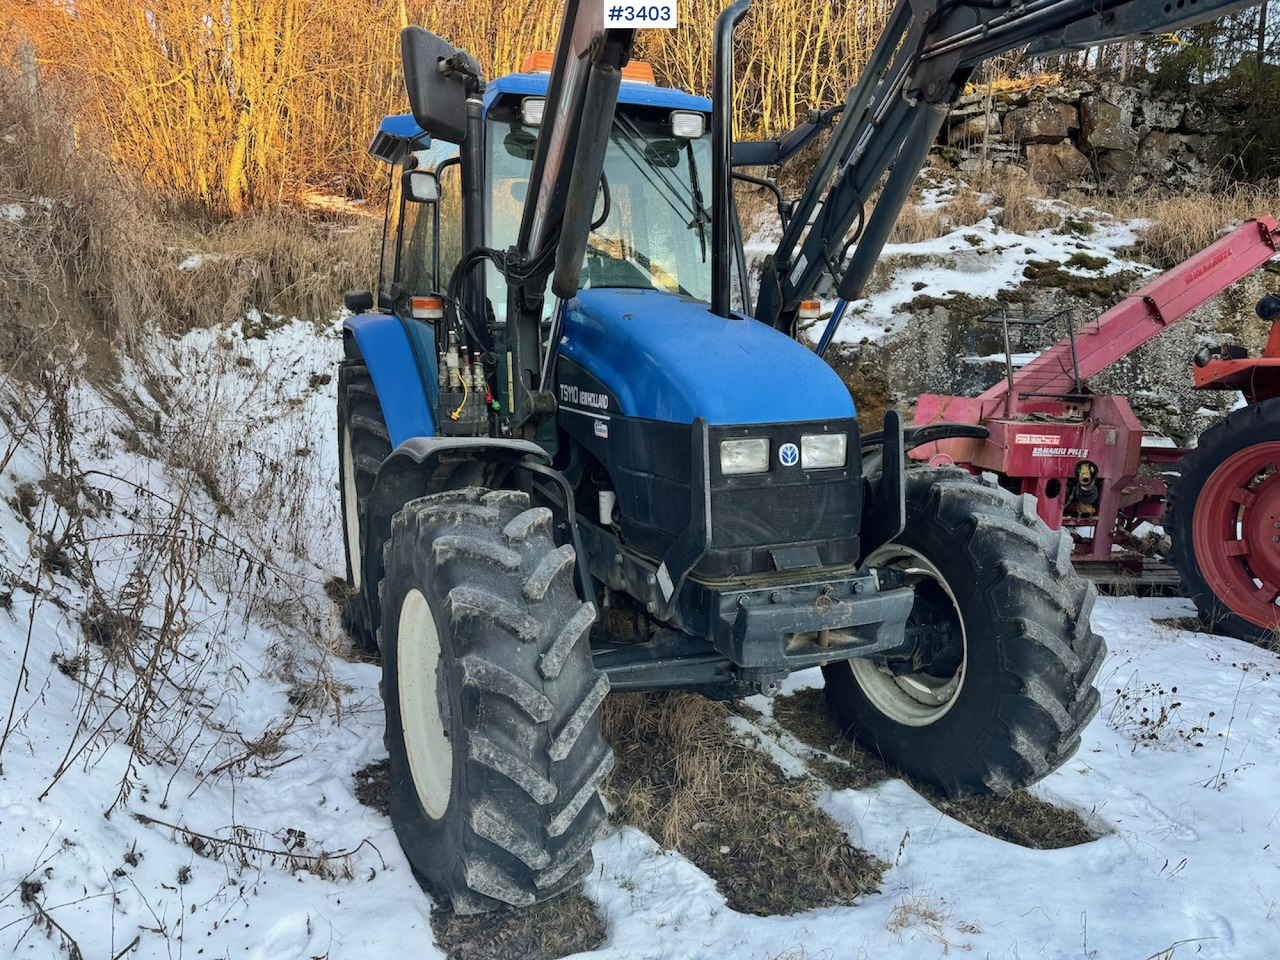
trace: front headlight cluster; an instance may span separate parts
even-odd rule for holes
[[[847,434],[824,434],[804,435],[801,439],[801,464],[804,469],[819,469],[844,467],[847,457]]]
[[[726,475],[735,475],[761,473],[768,471],[770,450],[770,442],[768,438],[747,438],[723,440],[720,449],[721,472]]]
[[[720,445],[721,473],[728,476],[764,473],[768,471],[771,452],[771,444],[769,438],[741,438],[723,440]],[[842,468],[847,463],[847,434],[803,434],[799,447],[799,466],[805,470]],[[788,462],[784,459],[783,466],[794,466],[794,460]]]

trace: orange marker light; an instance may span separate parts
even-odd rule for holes
[[[637,61],[632,61],[622,67],[621,73],[623,81],[633,82],[656,86],[656,79],[651,65],[645,62]]]
[[[550,73],[553,65],[553,54],[549,51],[536,51],[526,57],[521,68],[521,73]]]
[[[439,297],[411,297],[411,315],[416,319],[434,321],[443,319],[443,299]]]
[[[652,85],[656,85],[655,75],[650,64],[639,61],[632,61],[621,69],[623,81]],[[526,57],[521,67],[521,73],[547,74],[551,72],[554,60],[553,55],[550,51],[536,51]]]
[[[815,320],[819,318],[821,307],[821,302],[817,300],[805,300],[800,302],[798,317],[803,320]]]

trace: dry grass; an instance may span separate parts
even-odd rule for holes
[[[343,290],[368,287],[376,273],[381,220],[365,215],[339,215],[335,217],[293,209],[275,209],[195,229],[189,224],[158,224],[158,245],[167,253],[153,275],[170,322],[181,328],[201,327],[238,318],[249,308],[311,319],[331,317],[340,305]],[[176,253],[201,255],[199,266],[183,271]]]
[[[107,172],[93,143],[82,136],[78,145],[72,128],[62,120],[61,103],[33,94],[16,72],[0,67],[0,224],[0,291],[9,307],[0,336],[0,373],[36,374],[43,366],[39,358],[55,353],[60,360],[85,356],[85,341],[104,338],[124,344],[135,342],[150,305],[146,290],[135,285],[137,234],[146,216],[144,199],[126,182]]]
[[[860,789],[893,775],[901,776],[942,812],[984,833],[1019,845],[1036,849],[1054,849],[1076,845],[1094,840],[1097,835],[1075,811],[1053,805],[1024,790],[1002,797],[983,796],[952,800],[890,768],[879,758],[869,754],[843,735],[837,717],[822,690],[808,689],[774,701],[774,716],[783,727],[803,742],[836,758],[832,760],[820,758],[809,761],[811,767],[836,789]]]
[[[990,206],[977,191],[967,186],[962,186],[947,202],[939,206],[927,207],[921,206],[917,197],[908,201],[900,212],[889,237],[889,243],[913,244],[935,239],[962,227],[977,223],[990,213]],[[874,204],[874,200],[868,206],[868,217]]]
[[[997,220],[1004,229],[1014,233],[1023,234],[1058,226],[1061,218],[1057,214],[1045,209],[1041,202],[1046,198],[1041,186],[1026,172],[1013,165],[1007,165],[989,175],[989,182],[979,188],[992,194],[1002,210]]]
[[[910,244],[919,243],[945,235],[953,228],[943,209],[939,208],[927,209],[908,203],[900,212],[890,233],[888,242],[898,244]]]
[[[835,713],[821,689],[804,689],[793,695],[775,698],[773,710],[774,718],[791,734],[810,747],[833,755],[836,759],[815,758],[808,762],[834,789],[861,789],[884,780],[893,775],[893,771],[879,758],[862,750],[844,734]]]
[[[885,865],[850,845],[844,832],[814,804],[812,785],[805,780],[787,780],[767,756],[736,738],[727,727],[731,708],[693,694],[620,694],[607,699],[602,709],[602,729],[615,750],[616,766],[605,791],[620,819],[649,833],[663,846],[679,850],[715,880],[733,910],[762,915],[792,914],[825,905],[846,903],[878,888]]]
[[[1203,189],[1171,195],[1160,195],[1154,192],[1099,200],[1105,211],[1121,219],[1141,218],[1149,223],[1139,231],[1137,252],[1150,261],[1164,267],[1176,265],[1206,247],[1226,230],[1251,217],[1280,215],[1280,179],[1256,184],[1220,184],[1212,181]]]
[[[961,188],[943,209],[952,229],[977,223],[990,214],[990,206],[977,191],[967,186]]]
[[[966,84],[965,95],[972,95],[976,93],[986,93],[989,89],[994,93],[1016,93],[1049,89],[1061,85],[1062,78],[1059,72],[1039,72],[1026,74],[1010,73],[997,71],[994,75],[987,79]]]
[[[44,93],[32,94],[15,72],[0,67],[0,293],[11,307],[0,333],[0,371],[32,382],[53,363],[68,361],[91,375],[111,370],[113,350],[134,348],[145,331],[175,332],[232,321],[250,308],[316,318],[333,316],[344,289],[367,285],[375,274],[380,222],[373,217],[284,210],[263,212],[229,221],[164,220],[148,188],[114,172],[90,137],[67,122],[68,104]],[[202,254],[198,266],[192,267],[191,254]]]

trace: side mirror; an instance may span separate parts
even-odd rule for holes
[[[402,57],[407,91],[414,120],[429,136],[460,144],[466,136],[466,115],[467,81],[478,81],[479,71],[470,55],[458,50],[443,39],[418,26],[408,26],[401,31]]]
[[[436,202],[439,198],[439,184],[436,175],[430,171],[420,170],[409,170],[402,175],[402,190],[404,195],[408,200],[419,203],[428,202]]]
[[[354,314],[366,313],[372,310],[374,301],[372,292],[364,290],[346,291],[343,299],[344,305],[347,310]]]

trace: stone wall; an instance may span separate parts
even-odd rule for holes
[[[962,98],[953,109],[941,135],[945,151],[964,170],[1013,164],[1025,167],[1039,181],[1054,185],[1091,184],[1111,190],[1140,189],[1154,182],[1177,189],[1200,184],[1216,161],[1215,135],[1226,130],[1235,114],[1247,108],[1245,104],[1201,97],[1157,95],[1146,85],[1099,84],[1093,87],[1035,89],[1016,93],[978,93]]]

